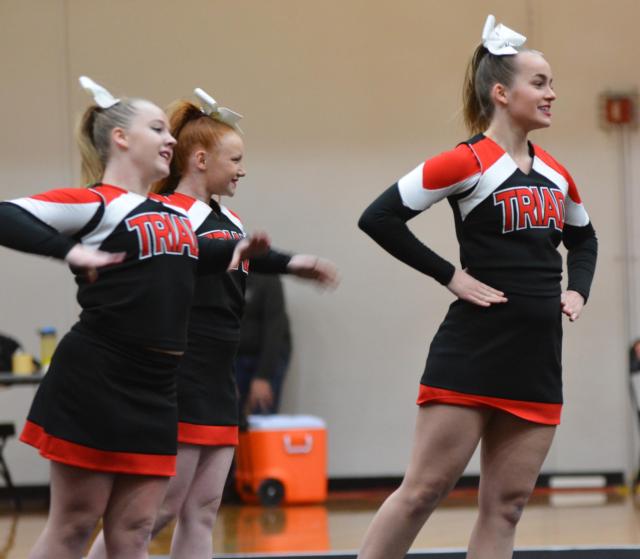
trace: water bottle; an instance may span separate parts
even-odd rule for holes
[[[56,329],[52,327],[44,327],[39,330],[40,340],[40,359],[42,370],[46,372],[50,364],[57,342]]]

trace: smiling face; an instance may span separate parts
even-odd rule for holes
[[[497,101],[502,103],[514,124],[528,132],[533,130],[550,126],[551,122],[551,104],[557,98],[552,86],[553,80],[550,66],[540,53],[528,51],[517,54],[516,59],[516,73],[512,84],[504,89],[503,96]]]
[[[245,172],[242,166],[242,161],[244,154],[244,143],[240,135],[233,130],[229,130],[220,139],[219,143],[212,148],[205,156],[206,166],[206,187],[210,195],[234,196],[239,179],[245,176]]]
[[[169,132],[169,124],[165,114],[158,106],[146,101],[137,101],[135,107],[137,111],[128,128],[120,132],[116,140],[122,147],[126,147],[130,160],[137,167],[148,182],[161,179],[169,174],[171,160],[173,153],[173,148],[176,142]]]

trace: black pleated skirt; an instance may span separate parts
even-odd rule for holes
[[[238,445],[238,399],[233,364],[239,342],[222,340],[190,334],[188,344],[188,348],[179,366],[177,379],[179,424],[178,442],[207,446],[219,446]]]
[[[92,470],[119,473],[166,476],[174,475],[177,438],[176,370],[181,357],[121,343],[107,339],[78,323],[59,343],[48,371],[35,396],[21,440],[36,447],[44,457],[59,462]]]
[[[543,417],[556,414],[558,421],[543,421],[551,423],[559,421],[559,414],[563,400],[561,355],[562,343],[562,330],[560,297],[532,297],[509,294],[507,303],[482,307],[457,299],[451,306],[431,344],[424,373],[421,380],[421,396],[417,402],[421,404],[439,400],[434,395],[442,395],[448,392],[461,395],[469,402],[475,400],[480,405],[491,405],[492,401],[504,401],[509,412],[521,402],[527,409],[539,407]]]

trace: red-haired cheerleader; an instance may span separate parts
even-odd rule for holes
[[[329,287],[336,283],[336,267],[327,260],[309,255],[291,255],[271,250],[265,256],[254,258],[223,274],[203,274],[199,276],[188,328],[188,348],[178,370],[178,447],[177,475],[172,480],[154,528],[154,534],[177,516],[170,557],[197,559],[208,559],[213,555],[211,534],[238,438],[238,401],[232,365],[239,341],[246,280],[249,273],[292,274]],[[179,101],[170,106],[170,130],[177,140],[170,175],[153,188],[168,205],[186,210],[199,238],[226,239],[243,239],[246,231],[238,216],[218,201],[219,197],[234,196],[239,180],[246,175],[243,166],[244,144],[237,122],[241,115],[217,105],[203,90],[195,90],[202,102],[202,108],[187,101]],[[89,555],[91,559],[106,557],[103,542],[98,538]]]

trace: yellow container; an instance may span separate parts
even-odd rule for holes
[[[13,354],[12,359],[12,370],[14,374],[19,375],[28,375],[33,373],[34,371],[33,359],[31,355],[18,350]]]
[[[44,327],[39,330],[40,338],[40,360],[42,369],[46,371],[49,366],[57,344],[57,337],[55,328],[51,327]]]

